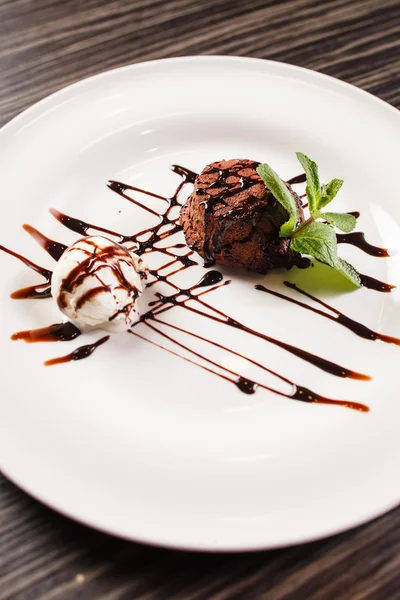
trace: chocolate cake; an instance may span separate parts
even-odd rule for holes
[[[181,207],[180,220],[188,246],[200,254],[204,259],[206,267],[215,263],[235,267],[242,267],[262,273],[275,268],[289,268],[301,262],[301,256],[289,249],[289,239],[279,238],[279,228],[287,219],[287,213],[267,188],[255,169],[260,163],[244,159],[234,159],[210,163],[196,178],[193,191],[185,205]],[[300,199],[288,183],[287,185],[299,208],[298,223],[304,220]]]

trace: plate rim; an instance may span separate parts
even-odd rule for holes
[[[60,97],[75,89],[86,86],[99,79],[110,77],[123,71],[138,70],[153,65],[165,63],[206,62],[222,62],[224,61],[242,63],[264,64],[274,68],[295,72],[303,73],[318,79],[322,78],[331,84],[340,86],[352,93],[359,96],[367,95],[370,101],[373,101],[388,110],[393,114],[399,115],[400,111],[395,107],[384,100],[365,90],[351,83],[342,80],[327,74],[300,66],[284,62],[261,58],[229,55],[195,55],[189,56],[175,57],[156,59],[133,63],[106,70],[84,78],[67,85],[44,97],[20,112],[0,127],[0,137],[24,118],[29,116],[36,110],[41,108],[56,97]]]
[[[151,66],[166,64],[207,63],[228,62],[232,64],[263,64],[269,71],[274,70],[284,76],[301,75],[314,79],[318,85],[325,81],[328,85],[341,88],[353,97],[373,103],[389,114],[399,116],[400,111],[385,101],[354,85],[323,73],[287,63],[259,58],[218,55],[189,56],[157,59],[130,64],[107,70],[74,82],[45,97],[21,112],[0,128],[0,142],[6,133],[11,134],[27,120],[34,118],[36,112],[38,117],[44,114],[45,107],[56,99],[61,99],[74,91],[83,89],[100,79],[104,80],[123,72],[136,72]],[[255,551],[280,548],[311,542],[354,529],[396,508],[400,502],[400,497],[373,510],[357,519],[352,519],[341,527],[327,527],[317,533],[295,537],[280,543],[235,543],[223,541],[215,543],[177,543],[159,538],[127,534],[118,527],[105,526],[93,519],[78,516],[59,503],[59,507],[29,485],[25,485],[23,478],[16,477],[2,466],[0,472],[11,482],[23,491],[47,507],[81,524],[126,540],[168,548],[201,552],[232,552]]]
[[[321,533],[304,537],[300,539],[294,538],[291,542],[284,541],[280,543],[256,544],[226,544],[222,543],[214,544],[192,544],[176,543],[150,537],[128,535],[117,528],[111,529],[96,522],[76,516],[67,510],[54,505],[50,501],[44,500],[27,486],[22,485],[4,470],[0,469],[1,474],[21,491],[29,496],[42,505],[65,518],[72,520],[80,525],[121,540],[168,550],[182,551],[194,553],[233,554],[274,550],[306,545],[315,542],[339,536],[345,533],[350,533],[363,526],[374,522],[378,519],[388,515],[399,507],[400,499],[394,504],[389,503],[386,507],[370,514],[356,522],[354,521],[349,525],[344,525],[340,528],[327,528]]]

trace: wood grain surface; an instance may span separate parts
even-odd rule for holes
[[[199,54],[227,54],[259,57],[293,63],[329,74],[354,84],[400,108],[400,0],[333,0],[319,2],[315,0],[169,0],[0,0],[0,124],[4,123],[36,101],[72,82],[114,67],[155,58]],[[394,511],[368,525],[330,539],[282,550],[234,555],[186,553],[148,547],[115,539],[75,523],[42,506],[2,478],[0,482],[0,600],[145,600],[178,598],[184,600],[253,600],[400,600],[400,510]]]

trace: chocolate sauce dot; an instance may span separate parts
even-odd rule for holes
[[[239,378],[235,383],[236,385],[242,392],[250,395],[255,393],[258,386],[258,384],[257,383],[253,381],[243,377],[239,377]]]

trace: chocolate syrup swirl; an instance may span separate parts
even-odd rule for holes
[[[185,184],[194,183],[197,173],[174,164],[171,169],[183,178],[172,197],[164,197],[131,185],[124,184],[113,180],[108,183],[109,189],[159,219],[157,224],[132,235],[127,235],[66,215],[55,209],[51,209],[52,215],[64,226],[82,236],[98,233],[113,237],[121,244],[133,244],[130,248],[140,255],[155,252],[165,255],[168,261],[157,269],[151,269],[149,287],[160,281],[169,285],[175,291],[169,295],[156,294],[156,300],[150,303],[149,309],[130,333],[230,382],[244,393],[253,395],[259,387],[291,399],[312,403],[337,404],[361,411],[367,411],[369,407],[351,401],[326,398],[270,369],[266,366],[213,340],[158,318],[162,313],[179,307],[211,320],[262,339],[335,376],[364,380],[368,380],[369,376],[358,373],[247,326],[204,301],[203,296],[230,284],[229,280],[224,281],[221,273],[215,270],[206,272],[197,283],[188,288],[181,288],[171,280],[172,276],[197,264],[192,250],[181,255],[177,252],[187,246],[181,242],[165,245],[166,241],[181,230],[178,217],[173,217],[172,208],[182,205],[178,197]],[[286,392],[267,386],[248,378],[202,354],[159,328],[169,328],[235,355],[272,375],[291,388]],[[27,342],[48,341],[66,341],[75,339],[81,332],[71,324],[63,323],[36,330],[17,332],[13,337]],[[388,343],[398,344],[398,340],[373,332],[330,307],[335,316],[290,299],[294,303],[338,322],[366,339],[379,339]],[[26,290],[36,290],[23,297],[42,297],[50,295],[51,271],[42,268],[12,251],[0,246],[0,249],[23,261],[29,267],[45,277],[46,283]],[[57,261],[67,247],[48,238],[30,226],[25,226],[26,231]],[[209,366],[200,363],[155,342],[136,332],[139,326],[146,327],[176,346],[205,361]],[[45,364],[56,364],[83,359],[92,354],[95,349],[110,337],[106,336],[94,343],[79,347],[68,355],[50,360]],[[161,213],[135,198],[138,193],[166,203],[166,209]],[[212,201],[224,202],[217,185],[226,186],[222,170],[211,191]],[[245,184],[239,175],[236,180],[230,180],[230,193],[237,193]],[[80,276],[77,272],[68,277],[67,287],[72,290]],[[291,184],[304,182],[304,174],[287,181]],[[370,285],[372,278],[363,276]],[[306,293],[296,288],[299,293]],[[206,213],[208,199],[205,205]]]

